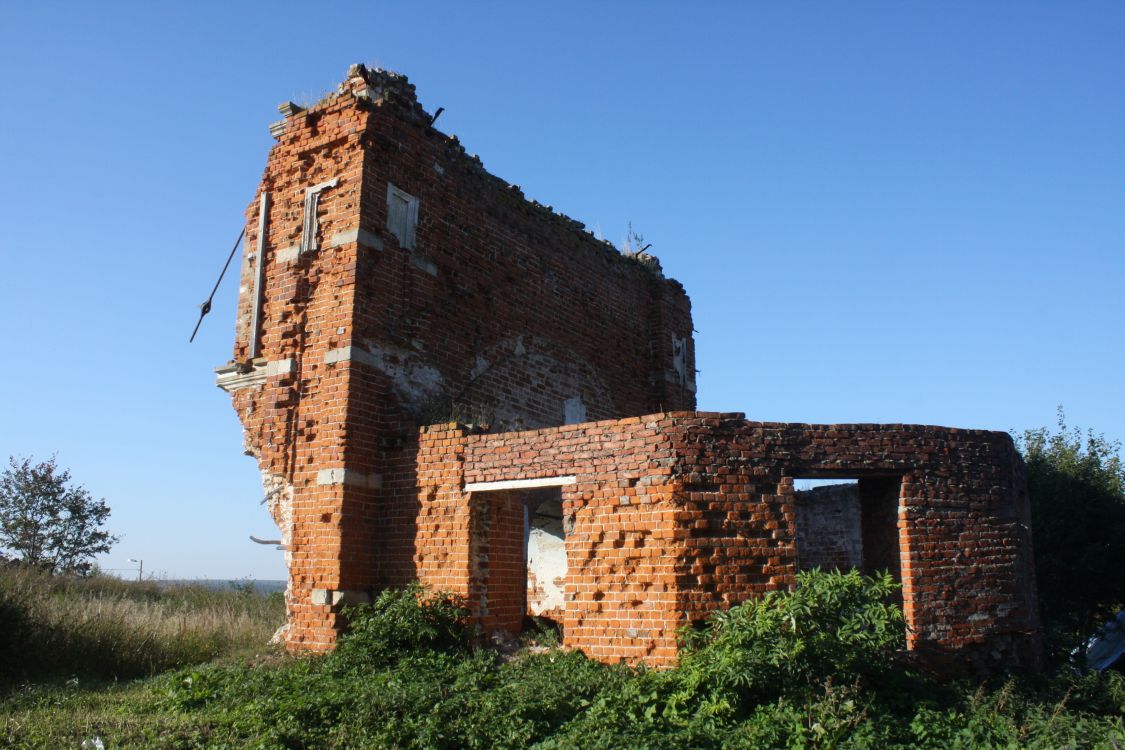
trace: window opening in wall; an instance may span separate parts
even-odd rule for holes
[[[815,477],[794,479],[798,569],[847,570],[855,568],[868,575],[886,570],[898,581],[902,582],[898,512],[902,483],[900,477]]]
[[[845,571],[863,567],[861,518],[858,479],[794,479],[798,566],[800,570],[820,569]]]
[[[387,222],[387,228],[396,238],[401,249],[413,249],[415,245],[415,236],[418,219],[418,213],[419,199],[388,183],[387,203],[388,207]]]

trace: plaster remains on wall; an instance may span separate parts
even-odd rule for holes
[[[528,613],[534,616],[545,616],[560,620],[565,606],[564,587],[567,570],[567,563],[561,499],[556,497],[538,502],[532,500],[525,508],[528,534],[527,545],[528,590],[527,595]]]
[[[284,596],[288,610],[292,600],[292,577],[288,574],[292,563],[292,540],[294,489],[284,476],[275,474],[263,469],[261,474],[267,510],[279,529],[281,545],[287,574],[287,584]],[[272,635],[270,643],[284,643],[292,622],[288,621]]]
[[[611,416],[615,407],[612,395],[591,365],[574,352],[564,350],[534,336],[516,336],[499,342],[477,357],[469,381],[455,401],[474,404],[476,391],[505,394],[502,403],[492,406],[490,417],[495,428],[508,430],[535,429],[565,423],[572,423]]]
[[[686,338],[673,335],[672,337],[673,367],[678,379],[678,384],[685,387],[691,387],[694,391],[694,372],[689,374],[687,364],[687,342]]]
[[[385,374],[391,382],[391,386],[400,404],[407,410],[413,412],[442,397],[446,391],[444,378],[439,370],[425,362],[422,353],[389,344],[379,344],[368,339],[365,343],[365,351],[360,355],[365,362]]]

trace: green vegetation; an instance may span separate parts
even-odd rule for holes
[[[1057,432],[1042,429],[1025,432],[1020,441],[1027,469],[1040,604],[1048,656],[1057,662],[1065,661],[1075,649],[1082,658],[1088,638],[1125,606],[1125,468],[1120,457],[1121,443],[1108,441],[1103,435],[1068,428],[1060,407]]]
[[[660,671],[600,664],[561,649],[529,649],[510,656],[475,646],[461,601],[414,586],[384,593],[373,605],[349,611],[351,631],[328,656],[293,658],[263,646],[284,616],[280,595],[262,597],[239,585],[225,591],[54,575],[25,566],[0,568],[0,747],[24,748],[97,747],[96,738],[107,748],[607,748],[1125,748],[1125,678],[1118,672],[1077,676],[1066,660],[1125,599],[1125,479],[1117,443],[1066,428],[1060,415],[1059,430],[1026,432],[1021,441],[1027,465],[1042,609],[1053,673],[986,682],[939,683],[915,671],[901,657],[903,622],[891,578],[816,572],[801,574],[796,591],[773,594],[714,615],[703,629],[683,631],[683,654],[676,668]],[[533,636],[541,645],[558,636],[548,628]]]
[[[117,539],[102,528],[111,513],[103,498],[96,501],[83,486],[72,486],[69,471],[58,468],[54,457],[34,465],[32,459],[9,457],[9,467],[0,473],[0,547],[15,555],[23,564],[38,567],[56,573],[90,573],[93,555],[108,552]]]
[[[19,748],[75,747],[97,736],[110,748],[243,748],[844,748],[1121,747],[1125,740],[1125,680],[1118,674],[976,684],[940,685],[911,671],[894,656],[903,639],[901,612],[887,601],[894,585],[889,578],[813,572],[801,575],[796,592],[774,594],[713,617],[704,630],[685,633],[685,653],[678,668],[660,671],[601,665],[573,652],[520,653],[513,657],[474,647],[464,624],[465,609],[454,597],[411,589],[384,592],[374,605],[351,610],[352,632],[326,657],[227,660],[95,691],[80,682],[15,690],[0,709],[0,743]]]
[[[153,675],[171,669],[263,647],[285,618],[281,594],[265,597],[244,589],[216,590],[197,585],[165,587],[156,582],[128,582],[105,576],[87,577],[52,575],[35,568],[8,564],[0,567],[0,690],[20,680],[55,681],[74,678],[112,680]]]

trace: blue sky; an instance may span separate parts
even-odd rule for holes
[[[1015,430],[1053,424],[1059,403],[1072,423],[1125,439],[1125,44],[1123,3],[707,3],[360,3],[8,3],[0,55],[0,141],[4,146],[0,247],[7,339],[0,375],[0,455],[52,455],[113,509],[110,528],[124,537],[102,565],[124,569],[130,556],[168,577],[283,577],[280,554],[246,539],[273,535],[253,460],[242,455],[239,424],[211,369],[230,358],[237,283],[228,277],[194,345],[186,344],[198,310],[239,230],[272,143],[267,130],[282,100],[312,101],[337,84],[353,61],[376,64],[408,74],[427,110],[446,107],[438,125],[480,156],[489,170],[619,243],[630,222],[694,299],[701,409],[745,411],[751,419],[814,422],[885,421]]]

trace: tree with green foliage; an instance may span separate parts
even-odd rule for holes
[[[31,458],[9,458],[9,467],[0,474],[0,547],[15,555],[20,562],[56,573],[89,573],[92,569],[91,558],[96,554],[108,552],[119,539],[102,528],[111,513],[104,499],[95,499],[82,485],[72,486],[69,471],[58,467],[54,457],[40,463],[33,463]]]
[[[1099,627],[1125,606],[1125,467],[1122,463],[1120,442],[1107,440],[1104,435],[1067,428],[1061,407],[1056,433],[1044,428],[1026,431],[1019,441],[1027,471],[1041,615],[1049,654],[1059,660],[1075,649],[1084,657],[1086,643]]]

